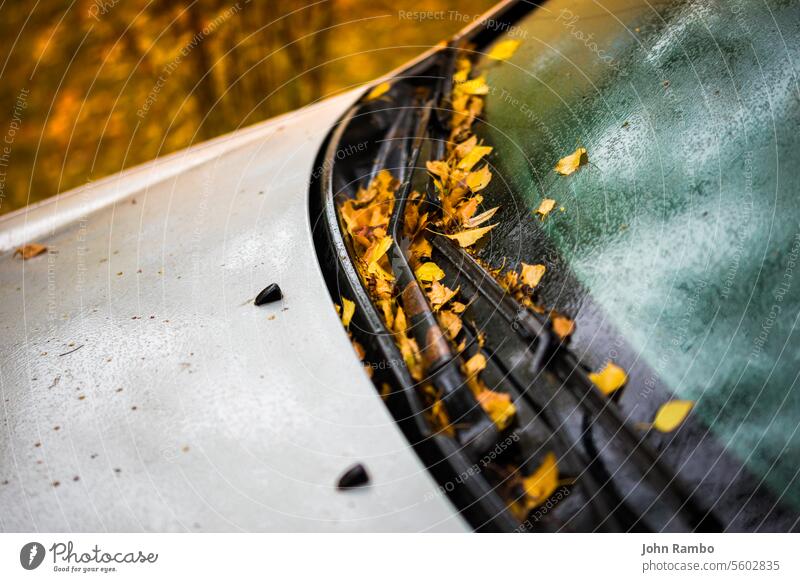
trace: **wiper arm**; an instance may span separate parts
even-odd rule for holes
[[[476,457],[495,444],[498,434],[495,424],[486,414],[473,395],[461,371],[460,358],[455,354],[441,329],[428,301],[415,276],[406,256],[410,243],[404,232],[405,209],[412,185],[412,179],[430,123],[434,101],[429,99],[420,114],[407,172],[408,178],[402,184],[390,220],[389,229],[395,243],[390,249],[391,262],[398,286],[402,288],[401,301],[410,323],[410,329],[422,353],[424,374],[440,392],[441,398],[461,445],[468,449],[472,457]]]

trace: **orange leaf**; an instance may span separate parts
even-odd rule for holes
[[[571,154],[561,159],[554,168],[556,172],[562,175],[570,175],[582,166],[588,163],[588,156],[587,151],[584,147],[579,147]]]
[[[510,394],[496,392],[487,389],[479,392],[476,398],[483,409],[501,431],[508,427],[512,421],[516,412],[516,407],[511,401]]]
[[[462,248],[468,247],[474,244],[487,233],[498,225],[496,224],[485,227],[482,227],[465,230],[451,235],[444,235],[446,237],[457,241]]]
[[[521,265],[521,278],[523,283],[531,287],[535,287],[538,285],[546,271],[546,267],[540,264],[530,265],[523,263]]]
[[[544,218],[552,211],[556,204],[556,201],[552,199],[546,198],[541,203],[539,207],[535,212],[540,215],[542,219]]]
[[[623,386],[627,381],[627,373],[620,367],[609,361],[600,372],[594,372],[589,374],[589,378],[594,385],[606,396],[611,394]]]
[[[47,251],[47,246],[37,243],[30,243],[16,249],[14,255],[20,255],[23,260],[27,260],[37,256]]]

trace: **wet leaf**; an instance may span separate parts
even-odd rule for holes
[[[457,84],[454,89],[455,91],[470,95],[488,95],[489,89],[484,76],[480,76]]]
[[[476,398],[483,409],[489,417],[501,431],[506,429],[511,423],[516,413],[516,408],[512,401],[509,394],[497,392],[488,389],[480,391]]]
[[[457,167],[462,170],[469,171],[485,156],[489,154],[494,149],[490,146],[475,146],[460,160]]]
[[[627,374],[622,368],[611,362],[608,362],[601,371],[590,373],[589,376],[590,381],[606,396],[611,394],[623,386],[627,380]]]
[[[579,147],[571,154],[561,159],[554,168],[556,172],[562,175],[570,175],[582,166],[588,163],[588,156],[587,151],[584,147]]]
[[[437,281],[432,281],[430,289],[426,292],[429,300],[434,311],[437,311],[451,300],[458,292],[460,288],[452,290]]]
[[[483,189],[488,185],[492,178],[492,175],[487,164],[481,168],[470,173],[467,177],[466,181],[467,185],[473,193],[476,193]]]
[[[565,339],[573,333],[575,326],[575,322],[565,316],[557,315],[553,315],[551,318],[552,329],[561,340]]]
[[[451,235],[443,235],[448,238],[455,240],[459,243],[460,247],[465,248],[474,244],[487,233],[497,226],[497,224],[465,230]]]
[[[391,87],[391,83],[387,82],[382,82],[373,88],[366,97],[366,101],[370,101],[378,99],[389,91]]]
[[[449,174],[449,168],[448,164],[444,161],[426,161],[426,167],[428,172],[435,176],[440,177],[442,181],[447,181]]]
[[[443,330],[449,339],[455,340],[462,328],[462,323],[461,318],[450,310],[444,310],[439,313],[439,322]]]
[[[47,251],[47,246],[37,243],[30,243],[20,247],[15,250],[14,256],[20,255],[23,260],[27,260],[37,256]]]
[[[543,219],[552,211],[556,204],[556,201],[552,199],[547,198],[542,201],[540,205],[536,211],[536,215],[537,213]]]
[[[662,405],[657,412],[654,420],[652,426],[657,430],[664,433],[668,433],[673,431],[681,425],[694,406],[694,402],[685,400],[672,400]]]
[[[480,214],[469,219],[464,222],[464,226],[468,228],[473,228],[478,226],[491,219],[494,215],[499,209],[499,206],[488,210]]]
[[[501,61],[510,58],[516,51],[521,41],[515,40],[507,40],[496,44],[487,55],[489,59]]]
[[[343,297],[342,298],[342,323],[346,329],[348,328],[355,311],[355,303],[352,301]]]
[[[557,488],[559,483],[559,475],[556,456],[550,451],[545,457],[539,468],[532,475],[522,479],[522,487],[525,494],[524,504],[527,512],[547,501]]]
[[[474,355],[468,360],[464,364],[466,373],[468,377],[474,376],[476,375],[485,369],[487,365],[487,361],[485,357],[482,353],[479,352]]]
[[[421,281],[426,282],[439,281],[445,277],[444,271],[433,262],[427,262],[421,265],[415,272],[416,277]]]
[[[537,286],[546,272],[546,267],[540,264],[532,265],[521,263],[521,279],[524,284],[533,288]]]

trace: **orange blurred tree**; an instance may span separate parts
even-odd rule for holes
[[[0,8],[0,41],[2,60],[0,71],[0,131],[5,132],[0,214],[97,178],[295,108],[365,82],[406,61],[455,32],[494,3],[490,0],[401,0],[323,0],[319,1],[275,0],[149,0],[77,0],[74,4],[45,0],[36,3],[6,2]],[[415,10],[439,14],[423,20],[412,16]]]

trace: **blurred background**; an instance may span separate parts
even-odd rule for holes
[[[0,185],[0,215],[74,187],[171,152],[294,109],[368,81],[396,67],[458,31],[494,4],[497,0],[238,0],[44,0],[29,2],[0,2]]]

